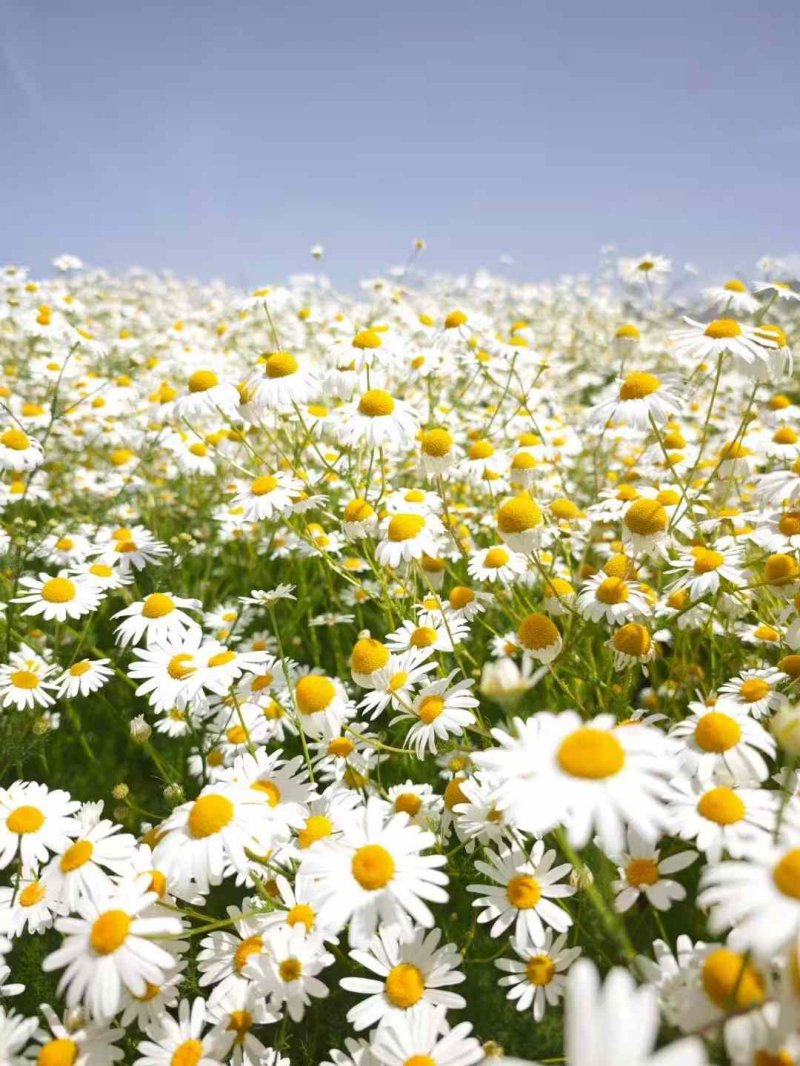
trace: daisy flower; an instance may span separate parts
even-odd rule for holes
[[[757,719],[763,718],[766,714],[780,706],[784,698],[777,688],[782,682],[788,681],[788,677],[778,669],[769,667],[760,669],[749,669],[741,671],[739,675],[719,687],[718,692],[718,704],[722,710],[726,704],[747,712]]]
[[[723,312],[730,311],[743,315],[750,315],[759,308],[759,301],[749,292],[745,283],[737,278],[732,278],[720,285],[709,287],[703,290],[703,296],[712,306],[716,305],[722,308]]]
[[[753,953],[766,961],[791,942],[796,940],[800,931],[800,849],[788,847],[781,841],[750,849],[748,857],[707,866],[702,875],[698,906],[710,908],[709,927],[715,934],[730,929],[729,944],[734,950]]]
[[[723,710],[693,702],[689,707],[691,714],[672,728],[670,737],[682,743],[678,759],[688,774],[696,774],[706,780],[714,776],[726,778],[733,784],[754,785],[766,779],[769,771],[764,756],[773,757],[776,750],[775,740],[762,726],[742,710],[727,704]]]
[[[601,715],[584,724],[575,711],[557,713],[541,712],[526,722],[515,718],[516,737],[496,728],[491,733],[500,746],[472,756],[497,782],[497,806],[521,830],[540,835],[562,823],[573,846],[582,849],[596,830],[604,850],[619,853],[624,849],[623,828],[630,824],[647,840],[656,840],[660,830],[667,828],[664,801],[668,791],[666,780],[674,771],[673,747],[655,727],[636,722],[619,726],[611,715]]]
[[[565,1019],[565,1066],[607,1066],[609,1047],[625,1066],[706,1066],[707,1057],[700,1038],[680,1039],[654,1053],[659,1031],[659,1015],[656,990],[648,985],[637,987],[629,971],[617,967],[611,970],[602,985],[595,965],[588,960],[580,960],[571,967],[567,983]],[[519,1060],[506,1059],[507,1066],[524,1066]]]
[[[434,925],[434,919],[425,901],[446,902],[448,897],[444,888],[449,878],[438,868],[445,864],[445,856],[438,854],[421,855],[421,851],[433,847],[434,835],[410,823],[406,814],[398,812],[385,821],[381,801],[370,797],[362,809],[350,813],[346,837],[322,839],[302,857],[298,876],[310,878],[309,897],[325,925],[338,930],[348,923],[351,947],[367,946],[380,921],[384,929],[398,928],[402,935],[410,935],[412,918],[428,929]]]
[[[241,982],[222,996],[213,997],[207,1007],[207,1019],[215,1026],[211,1036],[219,1041],[220,1049],[219,1057],[230,1066],[263,1066],[266,1056],[271,1055],[270,1051],[253,1032],[253,1028],[279,1021],[279,1015],[268,1008],[264,999],[252,985]]]
[[[496,513],[498,531],[502,540],[512,551],[527,555],[540,546],[542,533],[543,516],[540,508],[528,493],[523,493],[502,502]]]
[[[446,475],[456,460],[453,437],[449,430],[443,427],[432,427],[422,432],[420,439],[420,464],[425,477],[432,478]]]
[[[566,972],[581,953],[581,947],[566,947],[567,933],[562,933],[555,938],[552,929],[546,929],[542,941],[535,944],[526,939],[512,937],[510,943],[518,959],[500,959],[495,962],[496,967],[506,974],[497,984],[507,988],[507,998],[516,1004],[517,1011],[532,1009],[534,1021],[538,1023],[543,1019],[547,1006],[553,1007],[560,1001],[566,990]]]
[[[309,673],[299,678],[294,685],[293,702],[297,712],[300,726],[305,734],[315,737],[323,736],[330,738],[341,734],[344,721],[352,716],[354,708],[339,678],[319,674]]]
[[[455,645],[461,643],[469,634],[469,628],[466,622],[443,616],[440,623],[434,625],[432,618],[429,625],[417,625],[407,620],[385,638],[387,648],[394,654],[412,649],[431,652],[452,652]]]
[[[680,410],[682,402],[679,389],[679,378],[673,374],[658,375],[647,371],[632,370],[618,381],[615,395],[589,409],[589,423],[602,427],[612,423],[630,426],[644,431],[653,423],[659,426],[664,425],[675,411]]]
[[[231,507],[241,510],[246,521],[253,522],[271,519],[289,513],[303,489],[303,483],[291,474],[283,471],[273,474],[263,474],[252,480],[247,487],[236,494],[231,502]]]
[[[381,539],[377,547],[376,556],[379,564],[396,569],[402,563],[421,558],[424,553],[435,558],[438,554],[437,541],[444,528],[440,520],[433,514],[399,513],[385,517],[381,524]]]
[[[412,710],[401,713],[393,722],[414,721],[406,736],[406,745],[414,749],[418,758],[423,758],[426,750],[435,754],[437,741],[445,741],[451,736],[462,736],[464,729],[476,720],[471,708],[478,707],[479,701],[470,691],[474,685],[474,679],[464,679],[452,684],[457,671],[452,671],[449,675],[425,686],[414,699]]]
[[[686,840],[692,840],[712,863],[719,862],[724,852],[735,858],[744,856],[752,845],[766,842],[775,824],[778,806],[775,793],[760,789],[736,787],[678,775],[672,783],[673,792],[669,804],[673,825],[673,833]]]
[[[120,832],[121,827],[106,819],[100,819],[102,804],[86,804],[79,813],[80,836],[62,853],[52,858],[42,871],[41,878],[44,889],[55,894],[56,898],[64,902],[69,911],[76,910],[81,897],[108,894],[113,887],[109,873],[119,876],[126,873],[137,848],[136,838],[130,834]]]
[[[33,470],[43,462],[44,456],[43,449],[39,441],[29,435],[22,429],[16,426],[12,426],[4,429],[0,435],[0,470],[7,470],[18,472]]]
[[[114,671],[109,667],[110,659],[83,659],[75,662],[55,679],[58,697],[71,699],[80,696],[86,696],[100,690],[113,675]]]
[[[41,616],[46,621],[55,620],[61,622],[71,619],[77,619],[96,610],[103,597],[101,591],[94,585],[85,580],[68,578],[64,572],[55,577],[40,573],[38,578],[26,575],[21,577],[20,584],[25,590],[23,594],[15,598],[12,602],[29,605],[22,615],[29,616]]]
[[[49,1005],[43,1003],[40,1008],[48,1028],[41,1027],[35,1034],[39,1046],[31,1049],[31,1053],[35,1052],[37,1064],[59,1066],[63,1063],[70,1063],[76,1066],[108,1066],[123,1059],[124,1051],[115,1044],[125,1035],[123,1030],[106,1024],[101,1020],[83,1020],[77,1025],[63,1023]]]
[[[221,379],[216,370],[207,368],[192,370],[186,384],[187,392],[177,398],[174,406],[175,416],[179,419],[192,419],[203,414],[212,414],[221,411],[230,416],[234,413],[240,401],[240,396],[236,386]]]
[[[339,425],[338,434],[343,444],[358,447],[363,441],[370,449],[385,447],[398,448],[409,447],[415,439],[419,424],[417,416],[407,404],[395,398],[384,389],[370,388],[357,399],[337,409],[336,414]]]
[[[493,937],[501,936],[513,923],[514,934],[519,941],[531,941],[538,944],[544,939],[545,925],[563,933],[572,925],[572,919],[566,910],[551,900],[568,898],[577,891],[572,885],[559,883],[572,869],[569,863],[552,867],[557,855],[554,849],[546,850],[543,840],[535,840],[529,856],[518,847],[507,848],[498,853],[487,851],[488,863],[478,859],[475,863],[476,870],[490,878],[495,884],[471,884],[467,886],[471,893],[485,893],[472,904],[480,910],[478,923],[492,923],[489,933]]]
[[[672,268],[672,262],[668,258],[647,251],[645,254],[637,258],[620,258],[618,265],[619,276],[626,283],[637,285],[643,285],[665,281]]]
[[[114,614],[113,619],[125,619],[115,629],[115,641],[122,647],[139,643],[144,639],[146,647],[171,641],[179,641],[197,634],[201,631],[198,623],[187,614],[185,609],[199,610],[203,607],[199,600],[175,596],[171,594],[155,592]]]
[[[503,545],[495,545],[488,548],[475,550],[470,556],[468,564],[468,574],[474,579],[479,581],[498,582],[505,584],[512,582],[525,573],[528,567],[528,561],[526,556]]]
[[[546,615],[539,612],[534,612],[522,620],[517,632],[517,638],[524,655],[523,664],[532,660],[545,664],[552,662],[560,654],[563,647],[563,642],[560,631],[553,621]]]
[[[441,934],[439,930],[416,929],[409,940],[401,940],[396,933],[379,930],[367,950],[350,952],[350,958],[377,977],[349,977],[341,980],[343,989],[368,997],[348,1012],[347,1019],[356,1031],[372,1027],[421,1004],[425,1006],[442,1005],[446,1010],[463,1008],[467,1005],[463,997],[447,989],[464,981],[466,977],[457,969],[462,959],[453,944],[439,945]]]
[[[94,546],[93,551],[97,557],[97,562],[119,568],[122,575],[127,575],[131,570],[140,571],[149,565],[160,565],[160,558],[170,553],[169,547],[155,538],[148,530],[141,526],[121,527],[114,530],[105,539]]]
[[[134,995],[145,995],[148,984],[160,984],[166,971],[173,967],[173,956],[153,941],[159,937],[181,933],[181,919],[168,916],[140,917],[157,899],[156,893],[149,890],[150,877],[142,876],[108,894],[104,892],[80,898],[76,906],[77,917],[61,917],[56,920],[56,929],[64,935],[62,946],[45,958],[42,964],[44,972],[64,969],[58,988],[59,994],[65,994],[68,1007],[84,1003],[96,1019],[110,1019],[119,1009],[123,985]]]
[[[576,609],[583,617],[591,621],[599,621],[603,620],[612,625],[621,625],[651,613],[651,608],[638,583],[616,576],[608,576],[603,571],[590,577],[579,590],[576,602]]]
[[[301,1021],[312,999],[328,997],[329,990],[317,975],[334,962],[334,956],[326,951],[320,937],[309,933],[301,921],[292,926],[284,925],[274,927],[269,934],[268,950],[262,954],[253,954],[248,963],[247,970],[261,993],[269,997],[271,1007],[276,1011],[285,1004],[288,1015],[295,1022]]]
[[[426,681],[426,675],[436,668],[436,663],[429,660],[430,649],[411,648],[398,654],[387,653],[389,658],[386,664],[369,675],[358,674],[359,678],[369,677],[369,691],[359,703],[359,708],[370,714],[370,718],[374,719],[390,705],[395,709],[408,705],[413,698],[413,689],[420,683]],[[353,660],[351,655],[351,670]]]
[[[19,651],[11,654],[10,663],[0,666],[0,704],[3,708],[13,706],[19,711],[36,707],[49,707],[55,702],[52,694],[56,689],[56,681],[51,677],[56,667],[42,659],[24,644]]]
[[[698,362],[710,362],[727,353],[733,355],[745,369],[768,365],[770,357],[770,350],[776,347],[775,342],[758,333],[757,327],[746,326],[731,318],[718,319],[706,324],[684,316],[687,327],[673,332],[672,337],[674,354],[679,359],[686,359]]]
[[[202,998],[196,998],[192,1004],[186,999],[180,1000],[177,1019],[165,1012],[146,1030],[147,1039],[140,1042],[138,1046],[139,1056],[133,1066],[214,1066],[221,1066],[224,1058],[224,1046],[216,1029],[204,1032],[207,1018],[206,1005]]]
[[[389,1019],[378,1031],[372,1050],[381,1066],[445,1066],[470,1066],[484,1060],[484,1051],[477,1039],[470,1036],[472,1025],[466,1021],[441,1034],[446,1027],[444,1007],[435,1007],[428,1011],[407,1011],[399,1017]]]
[[[286,411],[291,410],[293,406],[307,403],[317,388],[317,379],[298,359],[291,351],[278,351],[269,352],[263,360],[263,367],[256,370],[246,381],[245,390],[255,405],[266,410]]]
[[[250,862],[246,854],[247,848],[260,856],[270,851],[272,832],[271,807],[265,803],[261,791],[221,782],[206,786],[195,800],[179,805],[159,827],[159,838],[154,850],[153,861],[181,895],[192,891],[207,894],[210,886],[220,884],[227,867],[231,866],[241,873],[246,873]]]
[[[36,1017],[28,1018],[6,1009],[0,1005],[0,1065],[5,1066],[11,1066],[26,1061],[22,1053],[39,1023]]]
[[[54,917],[64,913],[67,908],[51,887],[45,884],[36,875],[21,873],[14,886],[0,886],[0,930],[13,937],[21,936],[27,930],[34,934],[42,932],[53,924]]]
[[[621,856],[613,857],[618,866],[619,879],[611,885],[615,895],[614,906],[619,913],[625,913],[634,905],[642,894],[653,907],[660,911],[667,911],[675,901],[686,899],[686,890],[681,884],[665,875],[673,874],[685,869],[696,860],[697,852],[690,850],[675,853],[663,859],[651,843],[641,838],[633,828],[627,831],[627,849]]]
[[[49,853],[64,851],[81,829],[74,815],[80,805],[63,790],[48,790],[46,786],[35,782],[16,781],[6,789],[0,789],[0,869],[5,869],[18,855],[24,870],[29,871],[46,861]]]

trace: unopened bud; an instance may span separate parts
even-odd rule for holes
[[[125,782],[120,782],[115,785],[112,790],[112,795],[115,800],[123,800],[127,798],[129,794],[129,787]]]
[[[132,719],[130,725],[130,734],[133,741],[138,744],[143,744],[147,742],[152,734],[152,729],[142,714]]]
[[[120,805],[114,808],[113,812],[113,816],[115,821],[120,822],[124,821],[128,814],[128,808]]]
[[[572,869],[569,878],[569,882],[572,887],[579,891],[589,889],[594,883],[594,877],[590,869],[585,864]]]
[[[177,783],[173,783],[165,787],[162,794],[165,801],[173,807],[178,805],[184,801],[185,795],[182,786]]]

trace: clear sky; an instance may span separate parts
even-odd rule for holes
[[[749,0],[605,0],[392,0],[0,0],[0,261],[23,262],[42,272],[53,255],[67,250],[104,267],[145,266],[254,285],[313,267],[308,246],[320,241],[326,248],[325,269],[342,286],[403,260],[415,236],[427,238],[426,268],[451,272],[498,266],[501,254],[513,256],[510,275],[535,279],[595,268],[601,246],[614,242],[625,255],[652,250],[697,263],[705,273],[751,271],[759,255],[798,250],[800,2],[788,0],[757,4]]]

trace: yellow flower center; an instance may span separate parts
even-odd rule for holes
[[[701,796],[697,804],[697,811],[703,817],[721,826],[732,825],[742,820],[746,813],[746,807],[740,796],[729,787],[725,786],[718,786],[707,791]]]
[[[422,698],[418,710],[419,719],[425,724],[430,724],[438,718],[443,712],[445,708],[445,701],[440,696],[434,695],[430,695]]]
[[[406,792],[398,795],[394,801],[394,811],[406,813],[412,818],[417,815],[422,805],[422,801],[419,795],[411,792]]]
[[[551,647],[559,640],[559,630],[548,616],[537,612],[527,616],[520,625],[517,634],[521,644],[525,649],[536,651]]]
[[[45,815],[39,808],[29,805],[23,805],[12,810],[6,820],[6,826],[9,832],[20,835],[30,834],[36,832],[44,825]]]
[[[421,446],[424,453],[430,457],[435,458],[440,458],[449,454],[452,449],[453,443],[452,435],[445,429],[441,428],[434,428],[423,432],[421,440]]]
[[[39,880],[32,882],[23,889],[20,893],[18,899],[21,906],[27,908],[35,905],[39,903],[45,898],[46,891]]]
[[[60,577],[48,579],[44,584],[41,591],[42,599],[50,603],[64,603],[72,601],[76,595],[76,586],[71,580]]]
[[[565,737],[560,746],[557,757],[559,765],[564,772],[572,776],[584,779],[598,780],[610,777],[621,771],[625,763],[625,753],[621,744],[611,732],[590,727],[582,727]]]
[[[536,502],[529,495],[521,495],[502,503],[497,512],[497,521],[499,530],[506,534],[514,534],[524,532],[534,528],[542,522],[542,513]]]
[[[61,858],[59,865],[62,872],[67,873],[77,869],[89,862],[92,856],[94,850],[94,846],[92,842],[88,840],[78,840],[67,849]]]
[[[654,499],[637,499],[627,509],[624,516],[624,524],[633,534],[644,537],[654,536],[666,530],[668,523],[668,515],[662,503]]]
[[[269,780],[257,780],[250,785],[251,789],[262,792],[265,796],[269,805],[273,808],[277,806],[281,799],[281,791],[277,784]]]
[[[30,445],[30,440],[25,432],[16,428],[9,428],[4,431],[0,437],[0,443],[8,449],[16,451],[25,451]]]
[[[762,976],[757,969],[738,953],[726,948],[719,948],[711,953],[704,961],[701,972],[702,985],[709,999],[721,1010],[744,1011],[760,1005],[764,999],[764,982]]]
[[[384,667],[389,661],[390,653],[384,644],[374,638],[361,638],[355,643],[350,659],[350,667],[353,672],[368,675]]]
[[[90,934],[90,943],[93,949],[97,954],[105,956],[113,953],[120,948],[127,938],[130,930],[131,918],[125,911],[113,909],[103,912],[93,923]]]
[[[35,672],[28,670],[19,670],[13,672],[10,679],[13,685],[17,688],[31,690],[37,688],[40,682],[40,678]]]
[[[632,858],[626,867],[626,878],[629,884],[635,887],[648,886],[655,884],[659,878],[658,863],[652,858]]]
[[[203,1057],[203,1046],[200,1040],[194,1039],[190,1039],[181,1043],[172,1054],[170,1061],[170,1066],[197,1066]]]
[[[773,869],[773,881],[781,893],[794,899],[800,900],[800,848],[789,851],[783,855]]]
[[[602,603],[609,605],[614,605],[629,601],[629,588],[626,582],[621,578],[612,576],[605,579],[596,587],[595,593],[596,599]]]
[[[580,516],[580,511],[576,504],[571,500],[564,498],[556,498],[549,504],[549,508],[554,517],[562,521],[571,521]]]
[[[699,720],[695,728],[694,737],[699,747],[707,752],[720,754],[736,746],[741,738],[741,726],[737,721],[725,713],[717,711],[713,711],[703,715]]]
[[[298,680],[295,690],[295,696],[299,712],[305,715],[315,714],[325,709],[335,697],[336,691],[334,684],[328,677],[319,675],[308,675]]]
[[[193,661],[193,656],[188,653],[181,653],[171,658],[167,666],[167,671],[170,677],[175,680],[181,680],[187,678],[193,673],[195,669],[191,664]]]
[[[91,662],[88,660],[82,660],[69,667],[68,672],[70,676],[77,677],[83,676],[91,670]]]
[[[460,327],[466,324],[468,320],[468,316],[461,310],[455,309],[448,313],[445,318],[444,323],[445,329],[452,329]]]
[[[721,319],[715,320],[708,324],[703,334],[712,339],[732,339],[741,335],[742,331],[741,327],[738,322],[732,319]]]
[[[297,958],[288,958],[281,961],[279,965],[279,973],[282,981],[289,983],[298,980],[302,974],[302,963]]]
[[[506,549],[498,547],[493,547],[487,552],[484,559],[484,566],[489,569],[498,569],[508,564],[510,556]]]
[[[348,737],[338,737],[331,740],[328,745],[327,750],[328,754],[338,758],[347,758],[356,749],[354,744]]]
[[[146,598],[143,604],[142,611],[143,617],[150,619],[155,619],[163,617],[169,614],[175,610],[175,603],[169,595],[158,593],[153,593]]]
[[[253,1025],[253,1016],[248,1010],[236,1010],[229,1013],[228,1023],[226,1029],[230,1032],[234,1032],[236,1035],[235,1043],[239,1044],[243,1043],[245,1037]]]
[[[423,996],[425,989],[424,977],[420,969],[411,963],[401,963],[392,968],[386,978],[385,987],[386,996],[394,1006],[403,1009],[407,1009],[415,1005]]]
[[[620,628],[614,635],[612,641],[615,650],[631,657],[637,658],[647,655],[651,646],[651,638],[648,630],[643,626],[637,623],[629,623]]]
[[[529,958],[525,966],[525,970],[528,981],[535,986],[540,987],[548,985],[551,981],[555,972],[555,963],[550,957],[544,954],[540,954]]]
[[[382,346],[382,340],[378,333],[374,330],[370,329],[359,331],[352,340],[352,347],[361,350],[369,350],[376,349]]]
[[[661,386],[661,381],[656,375],[646,372],[633,371],[627,374],[619,390],[619,397],[621,401],[641,399],[656,392]]]
[[[743,701],[750,703],[756,702],[762,699],[771,691],[771,687],[767,682],[760,678],[749,678],[740,684],[740,696]]]
[[[241,974],[251,956],[260,953],[263,948],[263,941],[261,937],[257,935],[253,935],[242,940],[235,950],[233,964],[236,972]]]
[[[315,914],[311,906],[304,903],[300,903],[293,906],[288,912],[286,919],[288,925],[293,926],[299,923],[304,925],[309,932],[313,929],[315,922]]]
[[[202,839],[213,835],[219,832],[230,823],[234,815],[234,806],[227,797],[212,793],[200,797],[193,803],[188,820],[189,831],[194,839]]]
[[[468,799],[462,788],[465,778],[457,776],[451,779],[446,786],[443,797],[446,808],[452,812],[457,805],[467,803]]]
[[[723,286],[725,290],[737,293],[744,293],[747,291],[746,286],[740,279],[729,279]]]
[[[89,569],[89,571],[93,576],[107,578],[113,576],[113,568],[105,564],[101,564],[93,564]]]
[[[282,351],[271,353],[266,360],[265,367],[267,376],[271,379],[283,378],[294,374],[298,371],[299,367],[298,363],[294,356],[288,352]]]
[[[307,848],[316,842],[330,836],[333,831],[333,824],[327,816],[323,815],[311,815],[307,820],[304,827],[298,834],[298,843],[301,849]]]
[[[454,610],[458,610],[462,609],[475,600],[475,595],[473,591],[467,587],[463,586],[456,586],[451,592],[449,598],[450,605]]]
[[[534,908],[541,899],[541,886],[535,878],[529,875],[520,874],[511,878],[506,888],[506,896],[509,903],[520,911]]]
[[[277,478],[271,475],[262,475],[254,480],[251,484],[250,489],[251,494],[258,497],[265,495],[275,490],[279,484]]]
[[[725,560],[723,554],[715,550],[705,548],[701,546],[697,546],[691,549],[691,553],[694,558],[694,572],[700,574],[709,573],[715,571],[724,564]]]
[[[437,634],[436,630],[430,627],[417,627],[414,631],[410,639],[410,643],[413,647],[420,648],[432,647],[436,642],[437,638]]]
[[[615,337],[619,339],[627,339],[636,340],[640,339],[641,335],[640,331],[637,326],[631,323],[624,323],[615,331]]]
[[[213,370],[200,370],[193,372],[189,378],[188,383],[189,391],[194,394],[207,391],[219,384],[219,380],[218,376]]]
[[[345,521],[354,523],[359,522],[365,522],[375,514],[374,510],[364,499],[358,498],[349,502],[344,509],[344,517]]]
[[[415,514],[397,514],[390,520],[387,531],[389,540],[393,542],[401,542],[415,538],[425,527],[425,520],[423,516]]]
[[[360,886],[367,891],[374,891],[382,889],[393,879],[395,871],[395,863],[391,854],[382,846],[378,844],[368,844],[359,848],[353,856],[351,866],[353,876]]]
[[[470,460],[479,460],[486,459],[494,455],[495,450],[492,444],[488,440],[482,439],[472,444],[468,452]]]
[[[42,1046],[37,1057],[37,1066],[73,1066],[78,1056],[79,1048],[76,1042],[67,1038],[57,1038],[49,1041]]]
[[[395,402],[392,396],[384,390],[378,389],[370,389],[361,396],[358,407],[360,413],[368,417],[382,417],[391,415],[395,407]]]
[[[793,536],[800,535],[800,512],[794,512],[784,513],[779,520],[778,526],[781,533],[785,536]]]
[[[772,554],[767,559],[764,565],[764,576],[766,583],[778,586],[794,583],[800,575],[800,566],[793,557],[785,554]]]

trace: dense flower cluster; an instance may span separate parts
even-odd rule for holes
[[[363,283],[358,299],[341,296],[319,275],[249,293],[136,273],[109,277],[62,257],[56,277],[36,282],[20,267],[0,273],[0,551],[3,555],[0,686],[0,1064],[210,1066],[460,1066],[541,1061],[787,1066],[800,1061],[800,415],[789,339],[800,324],[800,294],[777,261],[762,261],[755,285],[738,278],[683,295],[664,256],[645,254],[599,276],[529,285],[489,276],[425,279],[407,269]]]

